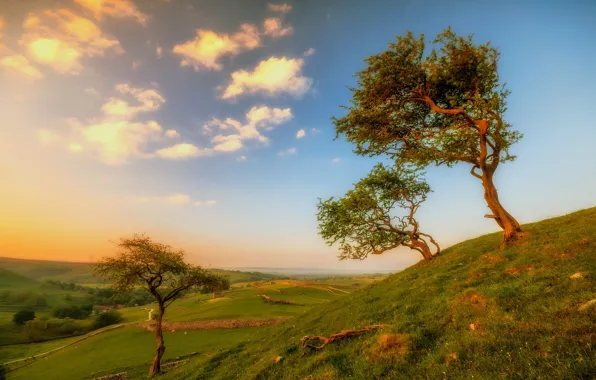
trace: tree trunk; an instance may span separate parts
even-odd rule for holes
[[[162,329],[162,325],[163,317],[165,310],[164,305],[159,305],[159,310],[156,322],[155,331],[156,340],[157,344],[156,355],[149,373],[150,377],[154,375],[161,372],[161,360],[164,354],[166,348],[164,344]]]
[[[488,217],[493,218],[504,231],[504,243],[505,245],[518,238],[521,232],[520,226],[516,219],[510,214],[507,211],[502,205],[499,200],[497,190],[493,181],[493,172],[489,170],[484,170],[482,173],[482,182],[485,192],[484,197],[490,210],[492,211],[492,215],[485,216]]]
[[[416,237],[412,237],[411,246],[411,248],[418,250],[423,256],[423,257],[425,261],[430,262],[434,257],[427,243],[423,240]]]

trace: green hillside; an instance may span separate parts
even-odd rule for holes
[[[23,288],[37,285],[37,282],[32,279],[26,277],[13,272],[7,269],[0,267],[0,288]]]
[[[469,240],[447,249],[435,260],[427,264],[421,263],[361,290],[336,300],[316,306],[304,314],[269,329],[256,331],[250,338],[205,360],[193,361],[166,374],[167,379],[239,378],[296,379],[390,378],[467,379],[526,378],[587,379],[596,376],[596,207],[565,216],[523,226],[531,234],[515,246],[499,251],[500,234],[492,234]],[[301,348],[300,340],[305,335],[330,335],[345,329],[356,329],[375,324],[388,324],[385,328],[357,337],[334,342],[319,351]]]

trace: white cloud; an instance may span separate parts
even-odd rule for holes
[[[117,18],[132,18],[142,25],[146,25],[149,18],[147,15],[139,11],[133,1],[127,0],[74,0],[74,2],[91,11],[96,19],[101,20],[104,15],[107,16]]]
[[[140,67],[143,63],[144,62],[140,60],[136,60],[132,62],[131,66],[133,70],[135,70]]]
[[[332,159],[331,162],[335,164],[339,163],[341,160],[340,158],[336,157]]]
[[[237,157],[236,160],[237,162],[241,162],[246,161],[247,157],[243,155],[244,156]]]
[[[310,48],[306,50],[303,54],[303,56],[308,57],[306,56],[310,56],[314,54],[315,54],[316,50],[314,48]]]
[[[157,156],[164,159],[181,160],[196,157],[210,156],[214,152],[210,149],[203,149],[199,148],[192,144],[186,143],[182,143],[170,147],[159,149],[156,153]]]
[[[129,119],[141,112],[150,112],[158,110],[166,101],[164,97],[155,89],[150,89],[134,88],[127,84],[120,84],[115,86],[116,91],[135,99],[138,104],[137,106],[132,106],[128,101],[124,100],[120,97],[110,97],[102,107],[102,112],[107,116],[114,116]]]
[[[310,88],[312,84],[312,79],[301,75],[301,71],[304,61],[302,58],[292,59],[285,57],[270,57],[269,59],[261,61],[252,71],[241,70],[231,73],[232,80],[223,91],[221,98],[226,99],[232,99],[240,95],[247,93],[251,94],[260,93],[270,96],[275,96],[283,94],[288,94],[299,97],[305,94]]]
[[[274,17],[265,19],[263,24],[264,34],[275,38],[279,38],[293,34],[293,29],[291,26],[283,27],[283,22],[281,18]]]
[[[107,50],[116,53],[123,52],[118,40],[106,36],[98,26],[90,20],[80,16],[67,9],[61,9],[57,11],[47,11],[38,14],[30,13],[26,18],[22,27],[26,31],[19,42],[27,48],[27,53],[30,59],[40,64],[46,65],[63,74],[79,74],[82,70],[81,60],[85,57],[103,56]]]
[[[160,203],[164,203],[176,205],[183,205],[191,203],[191,198],[189,195],[182,193],[177,193],[169,195],[161,196],[147,196],[137,197],[135,201],[142,203],[148,203],[153,202]]]
[[[321,130],[316,128],[311,128],[311,134],[316,135],[322,132],[321,131]]]
[[[98,91],[96,89],[92,88],[85,88],[84,91],[86,93],[95,96],[99,97],[100,95]]]
[[[276,126],[284,123],[290,120],[293,116],[290,108],[281,109],[279,108],[271,108],[267,106],[254,106],[245,114],[246,122],[244,124],[234,119],[230,118],[223,120],[215,118],[208,122],[203,127],[205,134],[212,135],[215,128],[219,133],[212,138],[213,150],[220,152],[230,152],[240,150],[244,145],[244,141],[249,140],[256,140],[264,144],[268,143],[268,138],[260,131],[267,131],[271,130]],[[229,131],[233,133],[225,133]]]
[[[280,151],[278,152],[278,156],[280,156],[293,155],[297,153],[297,149],[295,148],[288,148],[290,149]]]
[[[300,139],[305,137],[306,135],[306,133],[304,129],[301,129],[297,132],[296,137],[298,139]]]
[[[155,141],[160,141],[162,137],[162,128],[156,121],[140,122],[131,122],[127,120],[104,120],[97,122],[84,125],[77,121],[73,123],[73,132],[82,139],[80,145],[85,145],[91,150],[97,152],[103,162],[109,165],[120,165],[125,163],[129,157],[151,157],[145,151],[150,142]]]
[[[41,128],[36,131],[37,139],[44,145],[49,145],[60,140],[60,136],[57,133],[50,130],[43,128]]]
[[[285,4],[268,4],[268,7],[270,11],[283,13],[284,14],[288,13],[292,10],[292,6],[284,3]]]
[[[162,47],[158,46],[156,49],[156,53],[158,58],[161,58],[163,54],[163,50]]]
[[[245,51],[253,50],[261,46],[259,32],[256,26],[249,24],[243,24],[238,32],[234,34],[219,33],[209,30],[197,29],[195,38],[174,46],[173,53],[177,54],[181,56],[181,66],[188,66],[193,67],[195,71],[204,69],[217,71],[223,69],[223,65],[219,62],[222,57],[227,56],[235,56]]]
[[[209,207],[215,205],[217,202],[214,200],[209,200],[205,201],[198,201],[194,202],[194,205],[197,207],[205,206]]]
[[[43,74],[34,66],[30,62],[25,56],[21,55],[11,55],[5,57],[0,60],[0,65],[12,71],[19,73],[19,74],[35,80],[43,78]]]
[[[68,148],[71,152],[76,153],[78,153],[84,150],[83,146],[81,144],[77,143],[70,143],[68,146]]]
[[[165,136],[169,138],[179,138],[180,136],[178,132],[175,130],[171,129],[166,131]]]

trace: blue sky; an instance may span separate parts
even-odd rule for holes
[[[336,248],[326,246],[316,233],[316,199],[343,194],[378,161],[353,155],[351,145],[335,137],[331,116],[342,116],[356,72],[364,68],[364,58],[383,51],[393,39],[409,30],[431,38],[449,25],[460,35],[473,34],[479,44],[489,40],[501,51],[500,76],[512,92],[506,119],[526,136],[513,149],[519,160],[499,167],[496,183],[505,207],[523,223],[596,205],[596,129],[590,114],[595,104],[596,3],[589,1],[296,1],[271,7],[267,1],[192,1],[188,0],[108,1],[101,7],[91,0],[10,2],[0,10],[4,27],[0,31],[0,101],[0,173],[5,184],[0,191],[0,206],[6,211],[0,218],[0,255],[85,261],[114,251],[109,241],[136,232],[144,232],[189,251],[191,260],[212,266],[313,267],[372,270],[403,267],[420,259],[417,255],[401,249],[361,262],[338,262]],[[497,229],[493,221],[481,218],[487,212],[480,184],[463,164],[454,168],[428,168],[428,180],[434,191],[418,215],[423,227],[444,246]],[[221,55],[199,54],[191,41],[201,41],[197,28],[230,44]],[[235,132],[227,117],[244,126],[251,124],[246,115],[254,107],[264,113],[256,124],[259,137],[228,137]],[[105,140],[107,128],[121,125],[120,134]],[[205,128],[215,117],[220,124]],[[168,130],[176,130],[176,137],[167,137]],[[298,130],[305,130],[305,137],[297,139]],[[27,23],[33,13],[40,21]]]

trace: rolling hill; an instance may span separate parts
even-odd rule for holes
[[[468,379],[523,378],[592,379],[596,373],[596,207],[523,226],[530,235],[513,246],[499,250],[501,235],[496,233],[469,240],[449,248],[430,263],[420,263],[375,284],[334,301],[314,307],[307,312],[279,325],[257,332],[249,338],[204,360],[194,360],[167,373],[164,379],[335,379],[352,378],[365,379],[388,378]],[[318,351],[301,347],[303,336],[321,335],[326,337],[344,330],[380,324],[386,325],[361,335],[336,341]]]
[[[37,281],[27,277],[20,275],[9,270],[4,268],[0,267],[0,288],[26,288],[37,285]]]
[[[91,264],[87,263],[63,262],[59,261],[29,260],[0,257],[0,269],[7,270],[23,277],[41,282],[48,280],[55,280],[63,282],[70,282],[78,284],[85,284],[102,283],[105,281],[93,276]],[[277,274],[271,274],[259,272],[246,272],[231,270],[212,269],[220,275],[228,276],[232,283],[273,280],[283,277]]]

